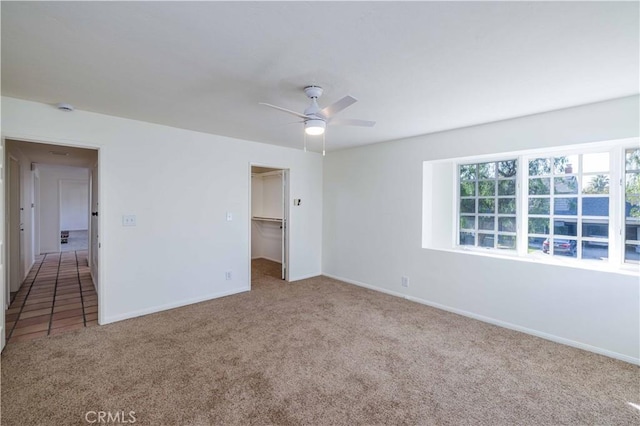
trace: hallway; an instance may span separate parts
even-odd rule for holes
[[[10,307],[6,312],[6,335],[8,344],[66,332],[96,325],[98,308],[97,295],[91,278],[87,260],[87,250],[58,253],[51,253],[39,256],[20,288],[12,299]]]

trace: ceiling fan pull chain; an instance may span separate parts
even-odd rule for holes
[[[325,136],[326,132],[322,134],[323,143],[323,147],[322,152],[323,156],[325,156],[325,138],[326,140]]]

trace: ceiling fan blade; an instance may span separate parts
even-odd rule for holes
[[[369,127],[373,127],[376,123],[375,121],[371,121],[355,119],[334,119],[330,121],[331,126],[332,125],[339,125],[356,126]]]
[[[349,95],[348,95],[330,105],[324,108],[316,114],[319,115],[326,119],[328,119],[339,112],[356,102],[357,102],[357,99]]]
[[[266,103],[259,103],[260,105],[264,105],[268,107],[276,109],[290,114],[294,115],[303,119],[308,119],[309,117],[301,113],[284,108],[270,104]]]

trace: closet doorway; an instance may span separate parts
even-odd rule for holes
[[[250,251],[252,285],[262,279],[278,279],[288,281],[289,277],[289,201],[289,170],[280,168],[252,165],[250,169],[250,223],[251,246]]]

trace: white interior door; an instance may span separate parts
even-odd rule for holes
[[[40,249],[40,187],[39,176],[36,170],[33,173],[33,186],[34,208],[32,208],[32,217],[33,231],[32,235],[33,239],[32,243],[33,245],[33,253],[37,255],[41,254]]]
[[[9,285],[11,293],[19,290],[22,279],[21,271],[22,267],[21,256],[21,234],[22,226],[20,204],[20,166],[18,160],[12,157],[9,157],[8,195],[7,200],[8,206],[8,243],[9,255],[8,259],[9,277]]]
[[[6,342],[5,337],[5,312],[8,307],[8,294],[9,290],[5,276],[6,270],[4,266],[5,264],[5,247],[4,242],[5,230],[5,226],[0,226],[0,309],[0,351],[4,348]],[[4,162],[5,158],[4,147],[4,138],[0,138],[0,219],[2,223],[5,223],[5,210],[4,206],[5,198],[5,181]]]
[[[98,165],[97,163],[91,171],[90,182],[90,202],[91,206],[90,211],[90,251],[89,256],[90,268],[94,284],[97,290],[99,285],[98,278],[98,252],[100,245],[99,240],[98,217],[99,213],[98,192]]]
[[[282,209],[283,214],[282,225],[282,234],[281,239],[282,253],[281,257],[282,261],[282,279],[287,281],[288,275],[288,246],[289,212],[289,199],[288,182],[289,178],[288,174],[289,170],[282,170],[282,200],[283,204]]]

